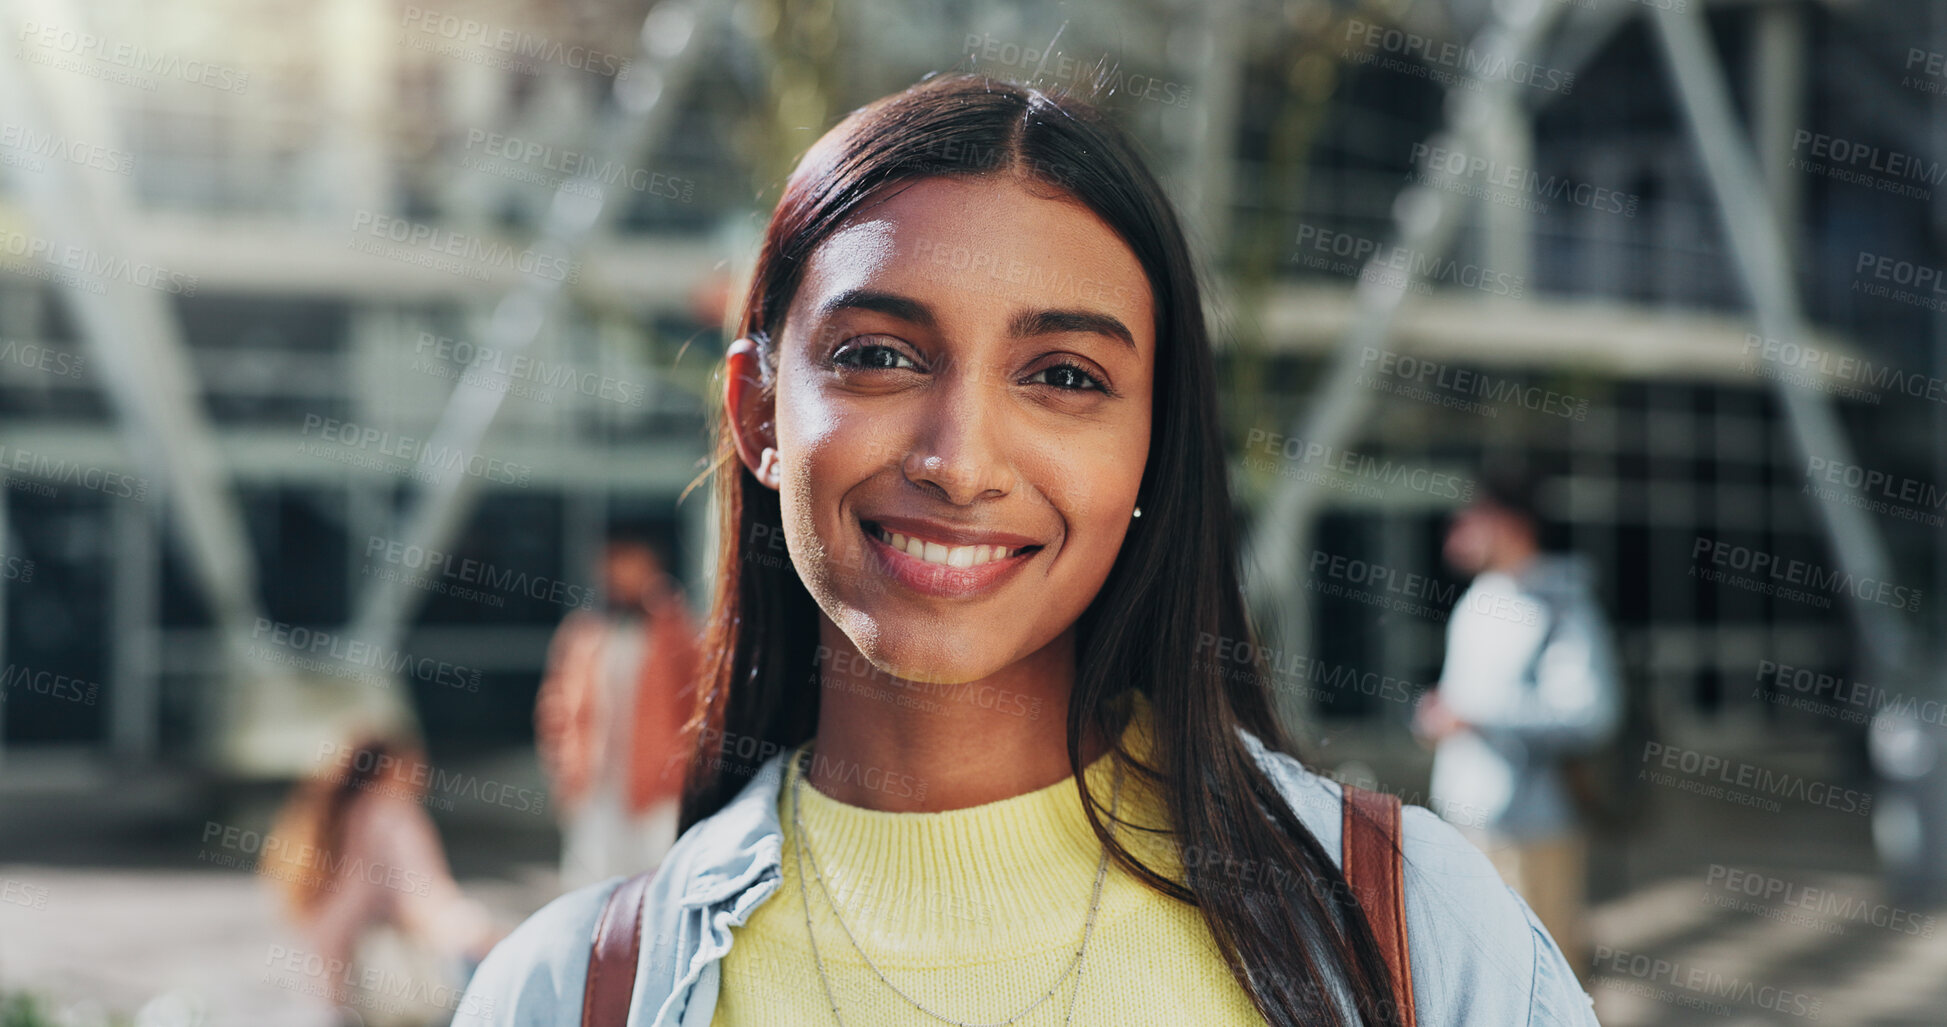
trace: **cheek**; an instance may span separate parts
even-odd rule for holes
[[[813,384],[781,381],[776,408],[778,452],[782,467],[779,494],[785,537],[792,559],[808,587],[819,593],[825,580],[862,565],[866,554],[842,507],[847,494],[875,473],[892,427],[884,416],[868,417],[820,393]]]
[[[1132,430],[1115,438],[1110,445],[1065,444],[1048,447],[1035,475],[1039,488],[1061,517],[1066,535],[1062,546],[1073,557],[1105,574],[1134,523],[1133,508],[1137,504],[1146,456],[1146,434]]]

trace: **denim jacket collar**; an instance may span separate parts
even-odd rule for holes
[[[1567,962],[1526,905],[1502,883],[1492,863],[1452,827],[1424,808],[1410,806],[1403,817],[1408,935],[1412,942],[1414,991],[1422,1022],[1594,1026],[1592,1007]],[[732,933],[781,887],[783,836],[777,808],[787,755],[780,753],[763,763],[731,802],[684,834],[650,880],[644,901],[641,946],[627,1027],[710,1027],[720,997],[722,960],[732,946]],[[621,877],[559,896],[498,945],[476,972],[452,1022],[457,1027],[555,1027],[578,1021],[586,982],[589,943],[606,901]],[[1251,733],[1239,730],[1244,743],[1324,851],[1336,855],[1340,840],[1340,790],[1336,782],[1311,772],[1290,756],[1269,751]],[[1336,979],[1332,986],[1342,1008],[1350,1010],[1349,997]]]
[[[777,808],[787,753],[780,753],[767,760],[733,799],[712,816],[698,824],[690,846],[696,860],[681,897],[682,907],[697,907],[726,901],[758,881],[767,871],[776,872],[781,866],[782,830]]]

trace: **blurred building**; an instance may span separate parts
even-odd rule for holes
[[[1314,476],[1323,512],[1303,556],[1424,575],[1415,603],[1433,609],[1459,592],[1438,564],[1438,530],[1485,453],[1513,449],[1556,458],[1548,505],[1597,564],[1633,681],[1654,692],[1674,741],[1792,752],[1832,772],[1861,766],[1863,726],[1781,709],[1764,667],[1859,676],[1843,597],[1823,606],[1699,580],[1718,543],[1833,566],[1770,378],[1800,373],[1831,403],[1869,469],[1897,478],[1947,483],[1940,399],[1904,387],[1947,372],[1937,311],[1873,295],[1882,259],[1928,269],[1941,263],[1939,175],[1947,129],[1924,54],[1947,51],[1941,15],[1913,4],[1711,3],[1709,24],[1753,140],[1823,360],[1809,365],[1756,333],[1712,194],[1640,3],[1546,3],[1560,25],[1516,70],[1515,111],[1443,188],[1469,208],[1450,251],[1390,255],[1425,281],[1365,370],[1374,396],[1356,431],[1314,452],[1290,430],[1356,315],[1354,283],[1411,217],[1398,198],[1443,166],[1430,141],[1450,118],[1447,81],[1466,81],[1493,4],[1224,3],[1047,12],[1003,5],[741,2],[650,9],[643,3],[205,3],[164,9],[97,0],[15,5],[14,65],[36,88],[0,105],[8,197],[0,205],[0,246],[0,438],[6,471],[4,664],[74,678],[95,700],[15,688],[2,709],[9,764],[52,754],[164,764],[205,763],[242,688],[270,722],[305,712],[329,719],[374,688],[402,701],[440,748],[524,745],[547,636],[568,607],[591,599],[602,525],[618,517],[661,525],[700,599],[708,537],[704,494],[674,502],[699,469],[726,304],[789,162],[839,114],[931,71],[958,68],[1071,86],[1100,73],[1185,212],[1210,270],[1244,516],[1292,477]],[[1424,686],[1438,674],[1441,617],[1312,600],[1310,659]],[[141,383],[112,384],[122,346],[75,311],[137,293],[172,318],[204,425],[140,410]],[[213,497],[185,505],[140,439],[199,439],[218,455],[241,530],[179,545]],[[1907,588],[1930,594],[1943,574],[1939,502],[1872,518]],[[565,255],[532,248],[566,182],[583,175],[607,185],[607,220],[586,247]],[[463,377],[504,394],[480,445],[451,459],[427,449]],[[563,296],[528,349],[487,353],[506,296],[539,279],[558,280]],[[1401,723],[1401,706],[1347,689],[1294,707],[1352,730]],[[421,537],[407,515],[440,474],[468,476],[458,522]],[[255,574],[255,610],[212,602],[204,583],[227,544]],[[224,615],[286,682],[225,686]],[[359,619],[378,582],[391,580],[400,623],[371,642]],[[651,126],[639,149],[603,156],[602,116]],[[27,252],[41,238],[101,255],[77,272]],[[79,217],[38,200],[52,175],[103,216]],[[1833,142],[1911,157],[1896,169],[1834,157]]]

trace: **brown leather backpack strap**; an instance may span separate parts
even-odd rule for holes
[[[640,950],[643,903],[652,872],[643,872],[628,878],[610,893],[595,927],[588,965],[581,1018],[582,1027],[624,1027],[629,1009]]]
[[[1394,979],[1395,999],[1401,1012],[1400,1023],[1407,1027],[1416,1025],[1404,902],[1401,802],[1393,795],[1343,784],[1342,867],[1345,877],[1366,916]]]

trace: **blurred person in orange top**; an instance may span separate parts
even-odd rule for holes
[[[550,646],[547,674],[537,699],[535,718],[537,749],[552,786],[563,828],[561,886],[566,889],[656,867],[675,838],[688,755],[680,743],[694,697],[694,681],[699,661],[696,624],[656,545],[624,529],[611,533],[603,554],[606,607],[601,612],[575,610],[561,623]]]
[[[281,896],[286,913],[298,927],[309,950],[299,958],[274,960],[274,968],[293,968],[280,983],[336,1004],[341,1022],[373,1025],[444,1024],[454,1015],[474,968],[502,935],[481,903],[466,897],[452,878],[438,832],[422,803],[431,771],[416,744],[373,734],[350,744],[329,746],[316,776],[299,786],[280,811],[263,846],[258,871]]]

